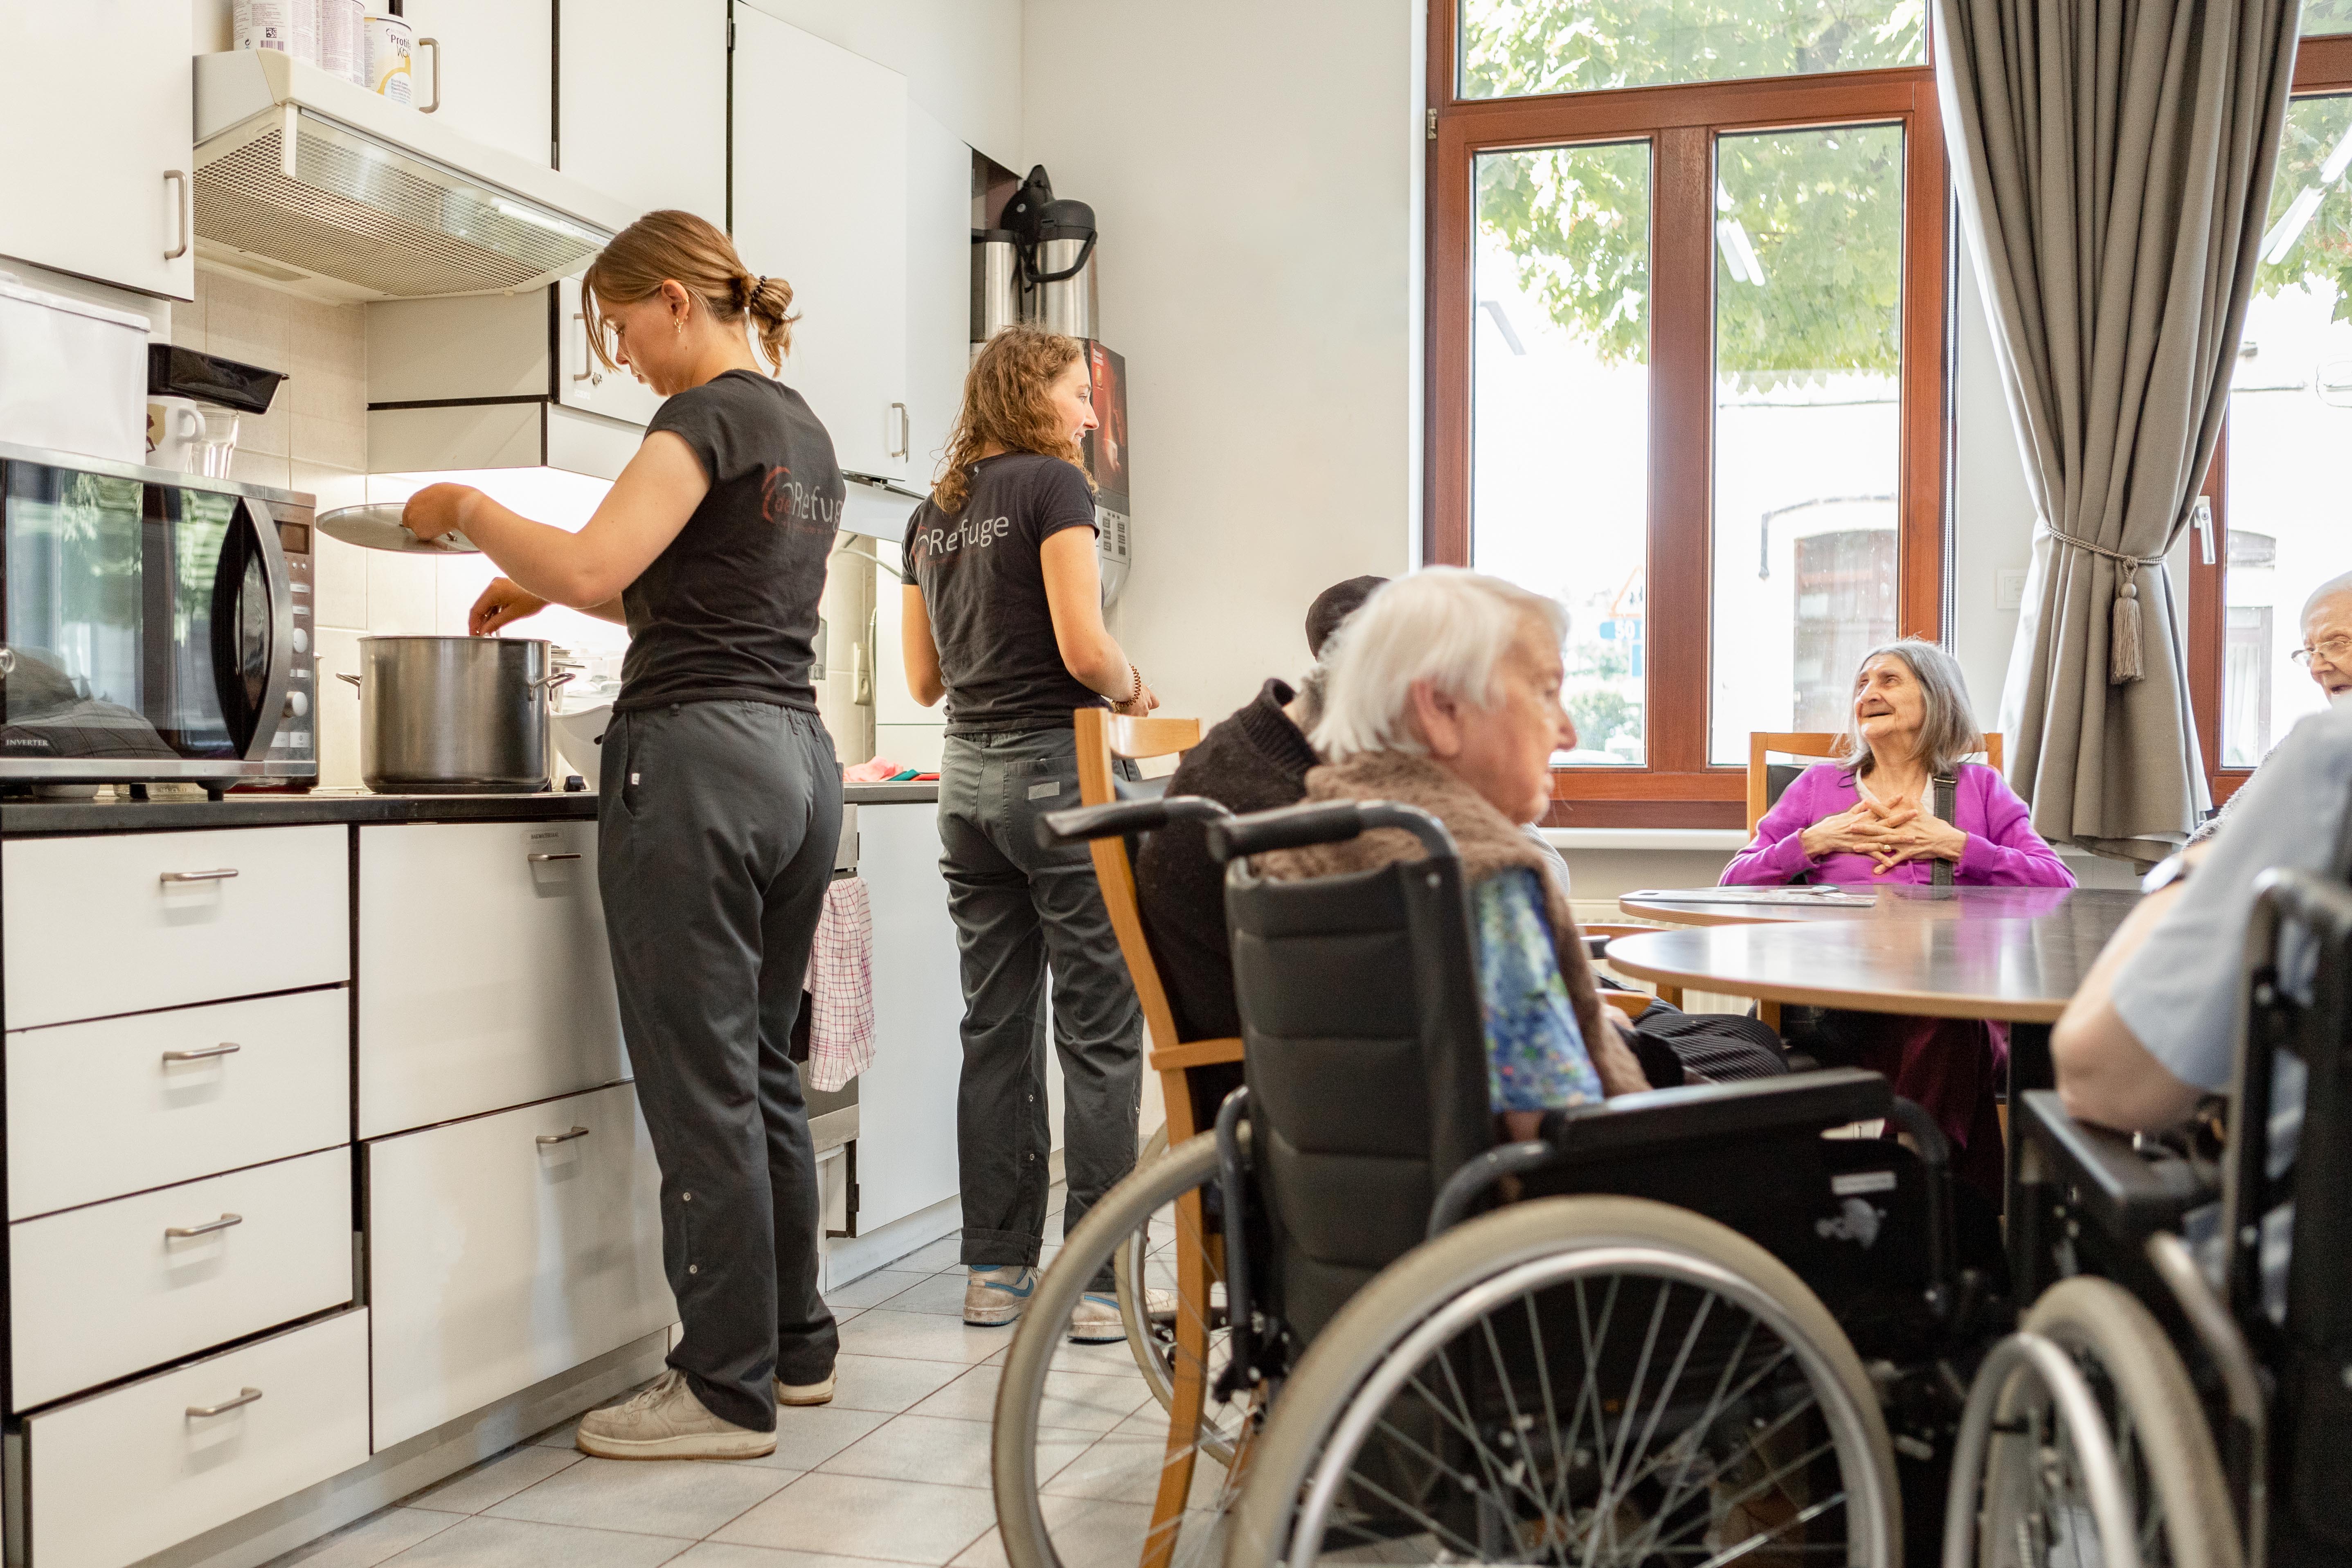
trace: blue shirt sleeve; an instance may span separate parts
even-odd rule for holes
[[[1516,866],[1479,882],[1473,890],[1473,911],[1481,1001],[1489,1064],[1490,1105],[1496,1111],[1539,1110],[1601,1101],[1604,1096],[1561,977],[1537,871]]]

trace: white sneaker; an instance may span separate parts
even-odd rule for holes
[[[963,1322],[974,1326],[1002,1326],[1013,1322],[1024,1310],[1040,1275],[1036,1268],[1020,1266],[974,1267],[970,1268],[962,1311]]]
[[[732,1459],[767,1456],[775,1450],[775,1434],[740,1427],[711,1414],[693,1393],[681,1372],[667,1370],[650,1385],[619,1405],[590,1412],[580,1420],[575,1443],[583,1453],[612,1459]]]
[[[836,1381],[835,1374],[830,1373],[820,1383],[803,1385],[786,1384],[780,1379],[775,1380],[775,1396],[780,1406],[809,1406],[828,1404],[834,1396]]]
[[[1072,1342],[1084,1344],[1115,1342],[1126,1338],[1125,1325],[1116,1296],[1091,1292],[1085,1294],[1071,1314],[1069,1336]],[[1172,1318],[1177,1304],[1174,1291],[1150,1289],[1146,1294],[1147,1315]]]

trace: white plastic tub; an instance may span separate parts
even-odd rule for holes
[[[143,317],[30,288],[12,274],[0,273],[0,442],[138,464],[144,464],[147,321]]]

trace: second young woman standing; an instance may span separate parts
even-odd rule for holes
[[[1017,327],[992,338],[971,368],[940,485],[910,520],[903,552],[903,650],[911,696],[925,706],[948,701],[938,816],[966,1006],[958,1116],[966,1322],[1002,1325],[1017,1318],[1036,1279],[1049,1184],[1044,999],[1050,960],[1054,1021],[1065,1086],[1066,1230],[1132,1167],[1136,1152],[1142,1020],[1085,846],[1040,848],[1035,819],[1079,801],[1073,710],[1103,705],[1140,716],[1158,703],[1102,621],[1093,488],[1079,463],[1081,437],[1096,426],[1084,353],[1075,339]],[[1104,1279],[1073,1313],[1073,1338],[1110,1341],[1123,1336],[1116,1303]]]

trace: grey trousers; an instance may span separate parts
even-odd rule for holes
[[[963,1261],[968,1266],[1035,1265],[1040,1257],[1049,1178],[1045,995],[1050,963],[1054,1026],[1065,1086],[1066,1231],[1132,1168],[1137,1150],[1142,1021],[1086,846],[1042,848],[1034,837],[1037,817],[1079,802],[1074,733],[1067,728],[946,740],[938,815],[950,912],[957,927],[965,1009],[958,1119]]]
[[[795,1384],[821,1382],[833,1372],[838,1332],[819,1292],[820,1198],[800,1079],[787,1051],[840,831],[842,794],[832,739],[815,715],[754,701],[719,700],[615,713],[602,743],[599,874],[625,1038],[659,1168],[665,1264],[684,1331],[669,1359],[713,1415],[756,1431],[775,1427],[772,1376]]]

